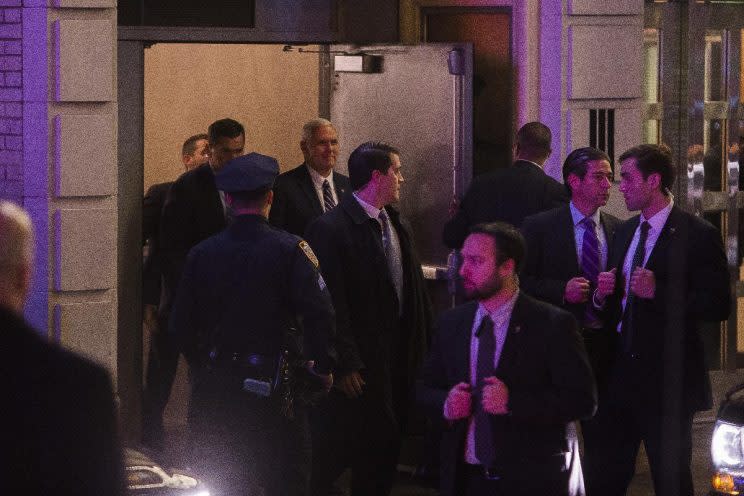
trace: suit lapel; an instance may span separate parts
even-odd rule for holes
[[[611,242],[611,239],[614,232],[615,227],[611,220],[609,216],[600,210],[600,221],[607,243]]]
[[[509,323],[507,332],[496,371],[496,376],[502,378],[508,376],[511,371],[518,367],[520,346],[519,343],[521,339],[527,315],[527,310],[525,307],[525,296],[521,291],[514,306]]]
[[[374,259],[370,262],[376,265],[376,273],[383,274],[391,286],[393,285],[387,264],[382,243],[382,230],[380,224],[377,219],[371,218],[353,195],[349,195],[343,199],[340,205],[347,213],[357,226],[357,228],[362,230],[365,234],[359,239],[363,239],[363,244],[375,247],[374,254]]]
[[[565,254],[566,257],[564,261],[570,274],[580,274],[581,272],[577,258],[577,251],[573,218],[568,205],[559,210],[558,221],[553,229],[553,236],[556,243],[555,249],[555,253]]]
[[[341,176],[334,171],[332,174],[336,196],[339,202],[346,195],[347,191],[347,185],[343,184],[340,178]]]
[[[600,210],[600,220],[605,239],[605,244],[607,252],[606,264],[604,270],[610,269],[611,257],[612,256],[611,249],[613,245],[614,235],[617,225],[614,219]]]
[[[299,166],[301,170],[299,174],[299,184],[300,188],[304,193],[315,215],[318,216],[323,213],[322,208],[309,172],[306,165],[304,163]]]
[[[614,249],[613,252],[613,258],[610,264],[608,262],[608,268],[618,267],[618,273],[622,273],[622,267],[629,247],[639,223],[639,216],[636,216],[625,223],[616,232],[616,238],[613,244]]]
[[[659,236],[648,258],[648,260],[645,266],[651,271],[659,261],[659,254],[667,253],[667,247],[676,237],[679,221],[679,215],[677,207],[673,207],[667,220],[663,227]]]
[[[214,225],[209,229],[215,232],[220,231],[227,225],[226,211],[219,192],[217,189],[214,174],[209,164],[205,164],[203,173],[204,180],[199,182],[206,188],[205,196],[208,206],[204,211],[209,212],[210,222]]]
[[[463,315],[459,322],[456,337],[465,336],[467,339],[455,339],[453,344],[457,367],[456,372],[456,381],[470,383],[470,352],[472,345],[474,320],[478,307],[478,303],[471,303],[463,307]]]

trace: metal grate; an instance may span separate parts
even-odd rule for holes
[[[589,109],[589,143],[591,147],[597,148],[606,152],[610,158],[612,167],[614,172],[614,155],[615,113],[615,109]]]

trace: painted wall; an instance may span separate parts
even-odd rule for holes
[[[145,112],[144,189],[155,183],[173,180],[183,172],[180,157],[181,144],[191,135],[206,132],[209,124],[219,118],[232,117],[246,127],[246,151],[254,151],[276,157],[284,171],[303,162],[299,144],[303,122],[318,116],[318,55],[313,53],[283,52],[281,45],[156,44],[145,50]],[[313,46],[305,46],[304,50],[318,50]]]

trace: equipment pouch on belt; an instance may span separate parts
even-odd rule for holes
[[[233,377],[237,376],[241,381],[243,391],[263,397],[270,397],[280,385],[280,379],[281,357],[248,353],[230,353],[213,349],[209,355],[211,367],[210,368],[223,371]]]

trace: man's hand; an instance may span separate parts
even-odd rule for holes
[[[616,277],[616,273],[617,269],[614,267],[611,271],[603,272],[598,273],[597,288],[597,297],[603,301],[607,296],[611,295],[615,291]]]
[[[338,388],[349,398],[356,398],[363,393],[363,387],[366,383],[362,378],[358,371],[353,371],[340,378],[337,384]]]
[[[310,374],[317,378],[321,383],[325,392],[329,392],[333,384],[333,373],[325,374],[321,374],[315,371],[314,367],[315,365],[315,361],[311,360],[306,363],[306,368]]]
[[[453,387],[449,392],[444,407],[444,418],[451,421],[469,417],[471,413],[472,402],[471,395],[471,387],[469,383],[461,382]]]
[[[508,406],[509,392],[507,386],[498,378],[492,376],[484,378],[484,385],[482,391],[482,396],[481,403],[484,411],[493,415],[503,415],[508,413]]]
[[[630,279],[630,291],[639,298],[650,299],[655,296],[655,276],[653,272],[642,267],[636,267]]]
[[[590,282],[583,277],[574,277],[567,282],[564,293],[564,298],[566,302],[576,304],[586,302],[589,296]]]

